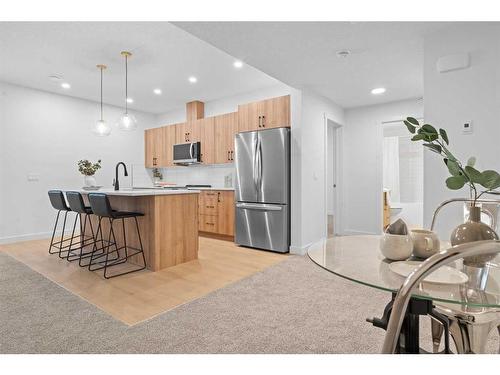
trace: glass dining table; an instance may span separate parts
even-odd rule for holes
[[[445,352],[449,352],[448,332],[454,340],[457,352],[479,352],[484,349],[485,342],[492,329],[498,329],[500,334],[500,254],[482,268],[464,266],[462,260],[456,261],[447,265],[466,275],[461,281],[451,284],[432,279],[430,275],[413,290],[412,296],[401,332],[399,349],[401,353],[415,353],[422,352],[419,345],[419,315],[430,315],[433,323],[433,340],[437,351],[441,337],[445,334]],[[392,262],[384,257],[379,250],[380,236],[369,235],[335,237],[320,241],[310,246],[308,256],[314,263],[325,270],[350,281],[390,293],[391,300],[386,307],[383,318],[368,320],[375,325],[386,330],[392,302],[396,293],[406,278],[393,271]],[[449,244],[443,243],[440,248],[446,248]]]

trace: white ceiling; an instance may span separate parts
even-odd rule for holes
[[[344,107],[354,107],[423,96],[423,36],[445,27],[450,23],[414,22],[175,22],[174,24],[289,85],[299,88],[308,88],[321,94]],[[343,49],[349,49],[353,53],[347,58],[337,58],[336,52]],[[378,96],[372,95],[370,90],[378,87],[386,87],[387,93]]]
[[[0,81],[91,100],[99,101],[99,71],[95,64],[105,64],[109,66],[104,75],[104,103],[124,106],[124,61],[119,52],[127,49],[134,54],[129,61],[129,96],[135,100],[131,108],[152,113],[162,113],[181,106],[192,100],[207,101],[278,84],[276,80],[247,65],[237,71],[233,66],[234,58],[205,42],[167,22],[130,22],[126,23],[108,22],[46,22],[40,23],[18,22],[0,22]],[[54,74],[60,75],[72,85],[70,90],[63,90],[58,83],[51,82],[47,77]],[[197,84],[189,84],[188,79],[192,74],[198,78]],[[153,94],[154,88],[161,88],[164,95],[158,96]]]

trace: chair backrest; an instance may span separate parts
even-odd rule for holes
[[[90,204],[92,210],[95,215],[107,217],[112,217],[112,209],[107,195],[103,193],[89,193],[88,197]]]
[[[86,213],[87,211],[81,193],[74,191],[66,191],[66,196],[69,206],[71,210],[80,213]]]
[[[49,190],[48,193],[51,204],[55,210],[61,210],[70,211],[70,209],[66,203],[66,201],[63,192],[60,190]]]

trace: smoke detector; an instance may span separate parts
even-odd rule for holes
[[[351,53],[352,52],[346,49],[342,49],[344,50],[340,50],[336,52],[337,57],[342,58],[347,58]]]

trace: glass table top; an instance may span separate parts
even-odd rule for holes
[[[392,271],[388,266],[393,262],[388,260],[380,253],[379,246],[380,236],[368,235],[362,236],[346,236],[330,238],[311,245],[308,251],[308,255],[313,262],[328,271],[354,282],[388,292],[396,292],[406,278]],[[482,308],[500,308],[500,254],[483,268],[464,267],[461,260],[448,264],[448,266],[456,268],[466,274],[470,280],[465,283],[459,284],[437,284],[424,281],[414,290],[413,297],[429,299],[446,304],[462,305],[462,309],[478,311]],[[450,245],[441,243],[441,248]]]

